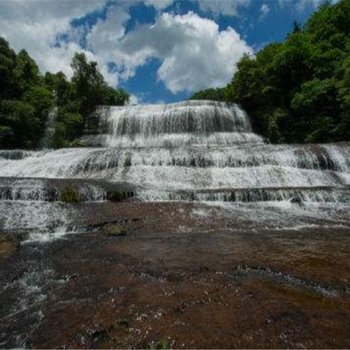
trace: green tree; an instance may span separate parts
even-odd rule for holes
[[[86,55],[83,53],[76,53],[72,62],[72,66],[74,73],[72,80],[76,92],[76,96],[79,101],[79,109],[85,121],[91,113],[95,110],[96,106],[105,104],[110,105],[123,105],[129,101],[129,95],[124,90],[120,89],[117,90],[108,86],[99,70],[98,71],[97,62],[92,61],[88,62]]]
[[[74,139],[82,135],[84,127],[84,121],[95,109],[99,105],[123,105],[129,101],[129,95],[122,89],[115,89],[107,85],[95,62],[89,62],[84,54],[76,54],[72,62],[74,73],[73,78],[70,82],[61,71],[55,74],[47,73],[43,77],[36,63],[24,49],[16,55],[6,40],[0,37],[0,148],[35,148],[40,146],[44,137],[46,127],[54,132],[45,135],[45,143],[52,147],[68,147]]]
[[[195,100],[211,100],[224,101],[226,100],[225,89],[223,88],[210,88],[208,89],[199,91],[192,95],[190,99]]]
[[[3,100],[1,104],[1,118],[9,132],[8,132],[3,141],[6,141],[6,145],[15,148],[32,148],[36,146],[35,141],[38,130],[40,126],[40,120],[36,116],[34,107],[27,102],[16,100]]]
[[[350,0],[341,0],[335,4],[330,1],[325,1],[304,26],[294,24],[294,29],[282,43],[268,45],[253,57],[246,55],[237,63],[237,70],[230,84],[222,90],[225,100],[241,104],[250,114],[255,130],[274,142],[323,142],[345,140],[350,140]],[[211,98],[219,100],[213,93]]]
[[[85,121],[90,114],[91,114],[97,105],[102,104],[103,100],[103,96],[102,92],[106,85],[102,75],[99,71],[97,67],[97,62],[88,62],[86,55],[83,53],[76,53],[74,57],[71,65],[73,69],[74,73],[72,81],[76,90],[76,95],[80,102],[80,111]]]
[[[122,89],[116,89],[106,85],[103,89],[102,92],[103,97],[102,104],[106,105],[117,106],[125,105],[125,104],[130,102],[130,99],[128,94]]]
[[[25,50],[21,50],[16,58],[16,66],[14,71],[15,77],[18,82],[20,90],[22,93],[31,87],[31,86],[40,85],[41,81],[40,71],[36,63],[28,54]]]
[[[8,42],[4,39],[0,37],[0,99],[11,98],[14,94],[16,90],[16,83],[14,74],[14,70],[16,65],[16,55],[14,51],[10,48]]]

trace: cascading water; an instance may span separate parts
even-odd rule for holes
[[[51,142],[55,132],[55,124],[57,117],[57,113],[58,109],[57,107],[53,107],[51,111],[49,112],[45,127],[45,131],[44,136],[41,142],[43,148],[50,148]]]
[[[249,119],[245,112],[236,105],[209,101],[189,101],[167,105],[132,106],[120,107],[102,107],[97,111],[98,131],[95,135],[85,135],[84,140],[95,147],[62,149],[53,151],[44,150],[36,152],[15,150],[11,151],[0,151],[0,175],[1,179],[0,194],[3,201],[15,200],[20,201],[39,200],[47,202],[48,198],[58,200],[59,196],[48,195],[45,183],[50,179],[82,179],[86,182],[94,180],[93,191],[85,198],[104,201],[105,193],[95,182],[123,183],[133,187],[137,199],[147,201],[193,201],[231,202],[263,207],[267,203],[275,205],[287,201],[300,209],[300,204],[321,205],[337,209],[350,203],[350,144],[300,145],[272,145],[267,143],[258,135],[253,133]],[[6,206],[2,206],[1,213],[6,216]],[[308,212],[305,205],[303,215]],[[18,180],[9,182],[9,178]]]

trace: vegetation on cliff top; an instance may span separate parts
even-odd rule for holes
[[[290,142],[324,142],[350,140],[350,0],[342,0],[334,5],[329,2],[324,2],[303,27],[295,23],[293,32],[281,43],[273,43],[264,48],[253,57],[245,55],[238,64],[238,69],[229,85],[223,88],[200,91],[193,95],[192,99],[211,99],[240,103],[252,118],[255,130],[275,143]]]
[[[7,41],[0,37],[0,148],[36,148],[42,146],[43,139],[48,116],[53,107],[57,107],[56,116],[53,121],[53,133],[46,142],[48,147],[62,147],[69,146],[71,142],[82,134],[85,120],[90,113],[99,105],[123,105],[129,101],[129,96],[123,89],[115,89],[107,85],[95,62],[89,62],[83,53],[77,53],[74,57],[71,65],[74,73],[70,82],[62,72],[56,74],[48,73],[42,76],[36,63],[24,49],[17,54],[10,48]]]

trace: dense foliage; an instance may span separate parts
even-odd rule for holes
[[[226,90],[225,88],[210,88],[205,90],[201,90],[195,93],[191,98],[191,99],[196,100],[208,100],[223,101],[227,101]]]
[[[350,140],[350,0],[342,0],[334,5],[329,2],[323,3],[317,11],[311,17],[304,27],[295,24],[294,30],[283,43],[276,43],[269,45],[252,57],[245,55],[238,64],[238,69],[229,85],[221,89],[210,89],[196,93],[192,98],[206,98],[236,102],[242,105],[252,117],[255,129],[274,142],[322,142]]]
[[[17,54],[10,48],[6,40],[0,37],[0,148],[36,148],[44,145],[50,147],[60,147],[69,146],[73,140],[82,134],[86,118],[99,104],[110,105],[123,105],[129,101],[129,95],[123,90],[109,87],[98,69],[96,62],[89,62],[84,54],[77,53],[72,62],[74,74],[70,82],[62,72],[55,74],[47,73],[42,76],[36,63],[24,49]],[[51,129],[51,133],[46,132]]]

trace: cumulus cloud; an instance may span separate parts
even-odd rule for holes
[[[229,27],[225,30],[220,31],[217,23],[209,19],[201,18],[197,14],[190,12],[185,15],[175,15],[167,13],[163,13],[152,26],[146,25],[140,26],[123,37],[114,47],[109,49],[109,56],[119,62],[124,69],[121,74],[124,79],[134,75],[136,68],[146,63],[149,58],[158,58],[161,64],[157,73],[158,77],[173,94],[184,90],[193,91],[210,86],[223,86],[229,81],[235,69],[235,65],[245,52],[252,54],[252,50],[236,31]],[[107,46],[103,49],[108,50]]]
[[[63,71],[69,78],[73,74],[70,65],[74,52],[84,52],[89,58],[97,61],[106,79],[111,85],[115,85],[134,76],[138,68],[154,58],[161,62],[156,76],[173,94],[184,90],[193,91],[210,86],[222,86],[230,80],[235,69],[235,65],[244,53],[253,53],[251,49],[235,30],[229,27],[220,31],[216,22],[199,16],[191,12],[182,16],[160,12],[171,4],[173,0],[122,0],[107,2],[103,0],[62,0],[58,1],[36,0],[1,0],[0,5],[0,35],[5,36],[15,50],[26,49],[38,63],[43,72],[48,71],[54,72]],[[142,1],[160,11],[153,25],[136,26],[133,30],[126,32],[126,25],[130,19],[129,8]],[[105,9],[105,14],[90,26],[72,26],[72,19],[86,16],[89,12]],[[233,13],[238,5],[249,2],[249,0],[237,0],[234,6],[221,5],[221,10],[225,13]],[[202,5],[209,10],[211,5],[207,2],[200,0]],[[226,4],[225,0],[219,3]]]
[[[263,4],[262,5],[260,9],[260,18],[263,18],[267,16],[270,11],[270,7],[266,4],[265,3]]]
[[[128,9],[132,6],[143,1],[146,6],[152,6],[158,10],[163,9],[171,4],[172,0],[122,0],[107,2],[107,0],[61,0],[57,1],[43,0],[0,0],[0,35],[6,38],[15,50],[26,49],[37,62],[43,72],[48,71],[54,72],[63,71],[69,78],[72,74],[70,63],[75,52],[84,52],[90,59],[94,59],[101,65],[102,71],[108,82],[114,85],[118,82],[118,73],[108,70],[108,58],[103,54],[101,49],[98,56],[89,48],[83,48],[79,43],[85,31],[72,27],[71,23],[73,19],[84,17],[88,14],[102,9],[109,4],[114,4],[107,13],[107,21],[99,21],[97,28],[101,29],[100,33],[92,28],[89,38],[93,46],[98,47],[102,41],[105,45],[109,45],[124,34],[124,24],[129,18]],[[63,33],[69,40],[58,40]]]
[[[312,6],[315,8],[316,8],[321,5],[324,1],[325,0],[278,0],[281,7],[287,6],[285,5],[294,6],[299,12],[304,11],[306,7]],[[335,3],[339,1],[340,0],[331,0],[332,3]]]
[[[241,39],[238,33],[231,28],[220,32],[217,24],[213,21],[202,18],[195,14],[191,13],[184,16],[173,16],[167,15],[162,18],[155,30],[163,31],[171,27],[180,34],[170,49],[166,47],[157,48],[160,57],[164,60],[158,72],[158,78],[163,81],[171,92],[175,93],[184,90],[193,91],[210,86],[217,87],[225,85],[230,79],[235,69],[235,65],[244,53],[253,53],[245,41]]]
[[[171,5],[173,2],[173,0],[144,0],[145,5],[149,6],[153,6],[155,9],[160,10],[164,9]]]
[[[238,16],[240,7],[247,7],[251,4],[251,0],[231,0],[233,1],[227,0],[197,0],[200,9],[205,12],[209,12],[217,16],[219,15],[230,16]]]
[[[78,43],[70,42],[62,42],[58,46],[56,41],[58,34],[72,31],[70,23],[73,18],[80,17],[89,12],[98,9],[104,4],[104,0],[74,0],[47,1],[37,0],[2,0],[0,3],[0,35],[5,37],[16,51],[24,48],[33,56],[38,63],[42,71],[49,71],[56,72],[61,70],[69,76],[72,74],[70,63],[73,56],[76,51],[84,51]],[[85,52],[92,58],[92,53]]]
[[[130,100],[129,104],[132,105],[137,105],[142,104],[142,100],[140,100],[140,99],[137,95],[133,94],[130,95]]]

